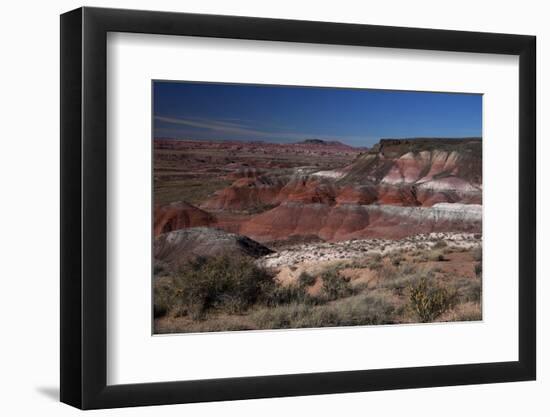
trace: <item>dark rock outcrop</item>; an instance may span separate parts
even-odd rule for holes
[[[272,253],[271,250],[259,243],[245,236],[225,232],[219,229],[203,227],[181,229],[160,235],[154,242],[154,259],[175,267],[180,263],[202,256],[206,257],[211,256],[228,255],[233,256],[247,256],[257,258]]]

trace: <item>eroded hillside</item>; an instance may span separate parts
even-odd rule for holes
[[[301,144],[270,147],[271,154],[265,158],[265,144],[247,144],[241,147],[243,154],[229,152],[236,148],[234,143],[226,144],[226,151],[218,154],[201,143],[202,155],[193,142],[186,143],[193,148],[186,154],[184,144],[173,145],[179,157],[168,157],[166,141],[160,142],[160,160],[170,160],[175,171],[179,167],[178,160],[187,167],[192,154],[196,165],[207,165],[194,170],[193,184],[187,184],[188,192],[198,191],[199,197],[191,193],[194,206],[173,204],[157,207],[155,219],[155,234],[195,226],[215,226],[229,231],[243,234],[262,242],[276,241],[293,236],[314,235],[321,239],[333,241],[366,237],[400,238],[414,234],[446,231],[479,232],[481,228],[482,179],[481,166],[481,140],[477,138],[459,139],[383,139],[371,150],[353,152],[339,144],[309,142]],[[227,158],[228,154],[232,156],[228,164],[219,165],[220,158]],[[166,174],[159,170],[157,181],[163,188],[162,176]],[[214,150],[219,150],[224,144],[216,143]],[[202,188],[217,187],[204,193]],[[251,158],[254,153],[258,154],[258,160]],[[187,187],[177,182],[174,187]]]

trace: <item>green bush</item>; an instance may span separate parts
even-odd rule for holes
[[[453,306],[455,295],[445,288],[432,284],[425,278],[421,278],[419,281],[409,286],[409,300],[410,306],[422,323],[431,322],[448,310]]]
[[[275,287],[272,274],[266,270],[258,267],[250,258],[229,256],[222,256],[206,258],[202,257],[184,264],[174,278],[174,282],[178,295],[178,301],[182,310],[182,314],[187,314],[194,318],[201,318],[209,309],[214,308],[234,313],[241,312],[245,310],[251,305],[259,301]]]

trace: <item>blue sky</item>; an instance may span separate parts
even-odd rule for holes
[[[280,143],[291,143],[313,138],[328,140],[337,140],[353,146],[371,146],[383,137],[451,137],[482,136],[482,95],[380,90],[255,85],[157,81],[153,84],[154,100],[154,136],[187,139],[261,141]]]

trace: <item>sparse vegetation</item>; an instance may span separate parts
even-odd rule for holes
[[[425,278],[421,278],[418,282],[409,286],[409,300],[410,306],[421,322],[425,323],[433,321],[452,307],[454,301],[455,295],[445,288],[433,284]]]
[[[482,261],[482,248],[481,246],[477,246],[473,251],[472,255],[475,261],[480,262]]]
[[[159,332],[186,331],[190,332],[259,329],[275,329],[386,324],[443,321],[469,321],[481,319],[481,263],[475,249],[439,245],[438,249],[413,247],[383,255],[370,253],[344,261],[328,263],[324,266],[300,267],[289,265],[288,271],[294,276],[293,280],[279,281],[275,278],[276,271],[262,267],[252,259],[226,256],[196,259],[175,273],[162,264],[155,265],[154,298],[154,316]],[[462,264],[456,262],[467,262],[470,269],[463,268],[465,275],[457,276],[453,269]],[[326,249],[316,252],[326,253]]]
[[[303,287],[308,287],[314,285],[316,281],[316,277],[304,271],[303,273],[302,271],[298,278],[298,284]]]
[[[315,300],[307,294],[305,287],[301,285],[292,284],[288,285],[274,285],[268,293],[263,298],[263,303],[271,307],[275,307],[283,305],[288,305],[294,303],[311,304],[315,302]]]
[[[431,251],[428,256],[428,260],[434,262],[441,262],[446,260],[442,252],[437,250],[433,251]]]
[[[219,256],[221,257],[199,258],[189,262],[184,265],[174,278],[175,296],[183,314],[189,314],[195,318],[202,318],[207,311],[214,308],[235,313],[241,312],[273,291],[274,285],[273,276],[266,270],[255,265],[251,259],[242,257]]]
[[[443,240],[439,240],[433,245],[433,249],[439,249],[446,248],[448,246],[446,242]]]
[[[476,276],[480,277],[482,273],[482,264],[483,263],[479,262],[475,264],[474,268]]]
[[[342,277],[339,273],[337,268],[330,268],[321,274],[322,284],[322,289],[321,293],[323,298],[329,301],[344,297],[350,296],[354,293],[354,289],[350,284],[349,278]]]
[[[354,296],[343,302],[333,304],[310,306],[299,304],[292,304],[271,309],[260,309],[252,314],[252,320],[259,329],[282,328],[296,328],[313,327],[389,324],[394,320],[395,307],[386,298],[366,295],[360,296]]]
[[[195,205],[199,204],[214,193],[216,191],[229,185],[231,182],[218,176],[211,176],[207,178],[190,178],[171,180],[155,180],[155,202],[161,204],[166,204],[177,201],[185,201]]]

